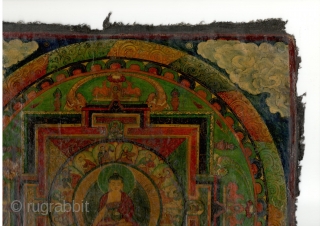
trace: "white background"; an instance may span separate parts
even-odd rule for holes
[[[320,125],[319,121],[320,111],[320,88],[320,0],[314,0],[243,0],[239,1],[227,0],[205,1],[197,0],[150,0],[146,1],[138,0],[103,0],[50,0],[3,0],[3,20],[11,22],[23,21],[28,22],[40,21],[46,23],[59,23],[76,25],[84,23],[90,25],[92,29],[102,29],[102,22],[108,13],[112,10],[111,22],[150,24],[173,24],[181,22],[195,24],[202,22],[207,23],[219,21],[246,22],[259,19],[278,18],[288,21],[285,31],[295,36],[302,62],[299,69],[298,94],[308,93],[303,99],[306,103],[305,126],[306,148],[304,158],[301,164],[303,166],[300,187],[301,193],[298,199],[297,221],[299,226],[320,226]]]

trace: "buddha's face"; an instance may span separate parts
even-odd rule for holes
[[[110,180],[109,183],[109,190],[112,191],[123,191],[123,184],[122,180]]]

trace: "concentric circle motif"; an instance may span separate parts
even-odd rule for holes
[[[49,198],[49,202],[62,207],[65,211],[58,211],[57,208],[52,208],[49,213],[50,218],[52,225],[102,225],[105,223],[121,221],[133,225],[163,225],[169,223],[172,225],[179,225],[183,222],[184,202],[181,188],[178,183],[175,175],[167,163],[161,158],[151,151],[132,143],[116,142],[107,142],[93,145],[79,152],[67,160],[60,169],[54,179],[50,191]],[[120,183],[120,193],[113,192],[116,190],[114,183]]]

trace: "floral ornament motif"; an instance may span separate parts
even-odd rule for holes
[[[226,141],[222,140],[216,143],[215,144],[215,148],[219,149],[220,150],[234,150],[235,147],[234,144],[225,142]]]
[[[222,162],[224,158],[225,157],[218,157],[216,154],[214,158],[215,163],[213,168],[214,174],[215,175],[221,177],[226,176],[228,172],[227,167],[226,169],[223,165],[222,167]]]

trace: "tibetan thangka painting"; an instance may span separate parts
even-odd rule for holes
[[[297,122],[296,80],[297,56],[294,38],[272,24],[284,26],[282,21],[268,21],[252,24],[213,24],[209,26],[199,26],[154,27],[113,25],[101,31],[72,26],[4,23],[3,44],[3,225],[49,225],[64,226],[69,225],[152,226],[187,225],[191,226],[284,225],[295,225],[295,199],[298,193],[297,189],[299,132]]]

